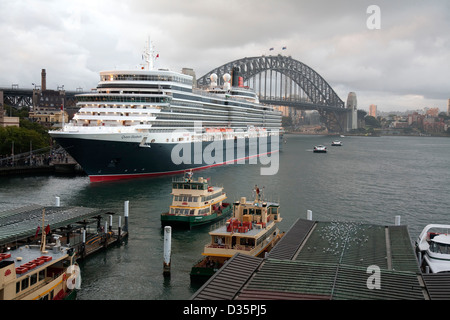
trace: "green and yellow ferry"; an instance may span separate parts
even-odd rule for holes
[[[210,186],[207,179],[200,177],[195,181],[192,170],[186,171],[183,178],[175,178],[172,182],[172,192],[173,200],[168,212],[161,213],[161,221],[162,227],[168,226],[190,228],[203,225],[217,221],[227,216],[231,213],[232,209],[229,203],[223,202],[228,198],[225,193],[223,187]]]

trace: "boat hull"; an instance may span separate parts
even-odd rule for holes
[[[228,205],[222,209],[222,212],[220,213],[216,211],[211,214],[207,215],[172,215],[167,213],[161,214],[161,223],[162,227],[169,226],[183,228],[189,228],[189,229],[200,226],[212,223],[222,219],[230,215],[232,211],[232,206]]]
[[[245,160],[279,151],[279,142],[280,136],[276,135],[265,138],[243,138],[235,140],[230,140],[194,142],[187,142],[183,144],[173,143],[152,143],[143,147],[137,142],[128,142],[85,138],[81,139],[70,135],[59,135],[54,137],[57,142],[78,162],[92,182],[104,181],[182,173],[186,170],[195,170],[232,163],[246,163]]]
[[[208,280],[209,278],[217,272],[230,257],[207,256],[201,260],[195,265],[191,268],[190,277],[192,282],[201,284]],[[280,233],[277,228],[277,235],[269,242],[254,256],[259,257],[264,257],[266,253],[271,251],[271,250],[279,241],[284,235],[284,233]],[[245,251],[239,252],[243,254],[249,254]]]

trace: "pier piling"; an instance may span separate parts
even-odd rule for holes
[[[398,226],[401,224],[401,216],[397,215],[396,217],[395,215],[395,225]]]
[[[121,216],[119,216],[118,219],[118,236],[120,240],[121,237]]]
[[[171,253],[171,227],[167,225],[164,229],[164,257],[163,270],[163,274],[166,276],[170,275]]]
[[[307,220],[312,220],[312,211],[311,210],[307,210]]]
[[[125,221],[123,231],[128,232],[128,224],[129,208],[129,202],[128,200],[124,202],[124,215]]]

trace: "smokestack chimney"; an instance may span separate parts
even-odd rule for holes
[[[46,70],[44,69],[42,69],[41,76],[41,90],[44,91],[46,90]]]

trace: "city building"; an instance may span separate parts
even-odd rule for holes
[[[62,110],[66,103],[66,99],[64,86],[62,86],[56,90],[47,90],[46,83],[46,70],[42,68],[41,77],[41,86],[36,86],[33,92],[33,109],[29,113],[29,118],[33,121],[37,122],[50,127],[51,126],[57,125],[62,123],[63,112]],[[64,121],[68,123],[69,117],[66,111],[64,109]]]
[[[377,115],[377,106],[373,104],[369,106],[369,116],[375,117],[376,119]]]
[[[62,115],[64,112],[64,122],[69,122],[69,117],[67,112],[60,109],[42,107],[43,108],[37,108],[33,111],[29,111],[29,118],[36,122],[50,127],[55,125],[57,126],[62,124]]]
[[[447,108],[447,115],[450,116],[450,99],[448,99]]]
[[[425,111],[426,115],[433,117],[437,117],[439,114],[439,108],[425,108]]]
[[[0,127],[14,126],[19,127],[19,117],[11,117],[7,116],[5,112],[4,107],[3,100],[4,102],[4,96],[3,91],[0,91]]]

